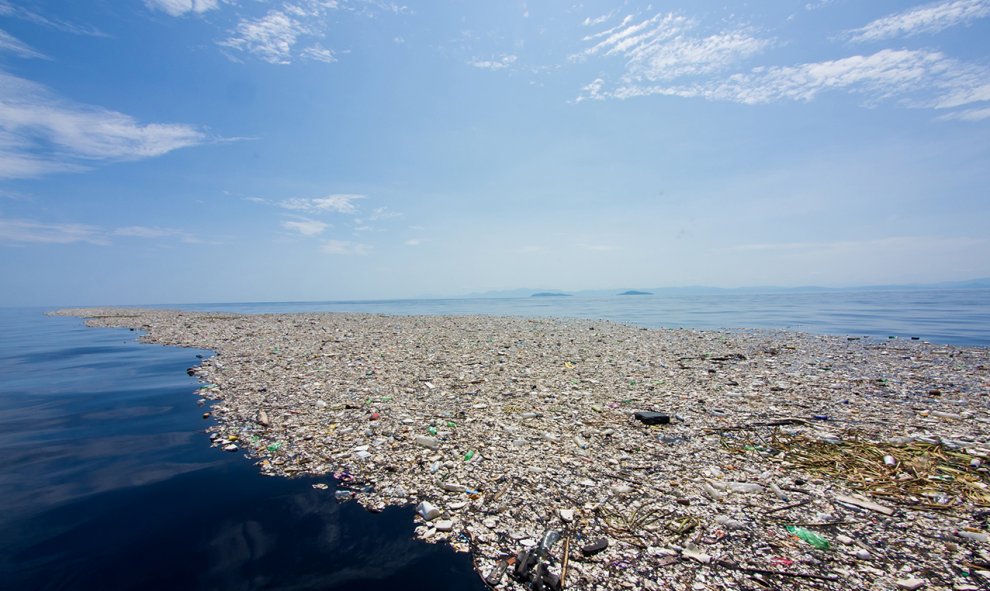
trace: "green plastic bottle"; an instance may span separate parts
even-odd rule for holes
[[[830,544],[827,539],[815,533],[801,527],[787,525],[786,529],[789,533],[798,537],[816,548],[825,550],[830,548]]]

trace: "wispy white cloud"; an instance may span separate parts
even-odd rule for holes
[[[656,46],[643,47],[635,52],[629,52],[630,58],[626,75],[627,79],[652,81],[669,80],[686,76],[697,76],[721,71],[736,63],[760,52],[770,44],[769,40],[757,38],[743,31],[731,31],[698,38],[691,38],[681,36]]]
[[[56,223],[33,220],[0,217],[0,243],[19,245],[44,243],[57,244],[89,243],[99,245],[110,245],[113,238],[130,238],[150,240],[170,239],[187,244],[196,244],[205,242],[194,235],[180,229],[138,225],[109,229],[95,225],[74,223]]]
[[[326,63],[332,63],[337,61],[335,54],[332,50],[324,48],[318,43],[313,45],[302,50],[301,57]]]
[[[340,8],[345,9],[370,18],[373,18],[380,13],[403,14],[411,14],[413,11],[408,6],[394,2],[382,0],[360,0],[356,2],[341,3]]]
[[[505,54],[488,59],[474,59],[468,62],[471,66],[482,69],[495,70],[499,70],[508,68],[517,61],[518,56],[511,54]]]
[[[581,88],[581,94],[577,97],[576,102],[581,102],[585,100],[604,100],[611,97],[611,93],[605,89],[606,83],[602,78],[598,78]]]
[[[387,207],[379,207],[374,209],[368,218],[371,221],[376,221],[395,218],[402,217],[403,213],[396,212],[391,210]]]
[[[643,19],[627,16],[617,25],[584,37],[588,47],[570,58],[578,62],[594,59],[621,58],[624,62],[621,74],[611,79],[605,74],[584,85],[576,101],[622,99],[651,95],[664,95],[753,104],[763,104],[787,100],[810,101],[827,92],[837,91],[861,95],[867,105],[889,100],[908,107],[952,109],[990,101],[990,68],[954,59],[943,53],[929,50],[886,49],[870,54],[793,65],[752,67],[747,71],[737,70],[741,62],[754,57],[775,43],[742,27],[706,34],[699,33],[701,24],[686,16],[670,13]],[[858,33],[882,38],[882,31],[919,32],[957,24],[990,13],[990,0],[947,0],[876,21]],[[968,122],[984,119],[981,108],[944,117]]]
[[[129,226],[116,229],[113,233],[118,236],[144,238],[160,238],[174,235],[178,232],[172,228],[167,228],[144,226]]]
[[[164,227],[135,225],[118,228],[109,233],[114,236],[144,239],[155,239],[174,238],[183,243],[192,244],[199,244],[205,242],[196,236],[180,229]]]
[[[282,222],[282,227],[288,230],[307,236],[312,236],[319,235],[329,227],[326,223],[316,220],[305,218],[297,220],[288,220]]]
[[[221,46],[254,54],[263,60],[275,64],[291,64],[292,51],[300,35],[308,34],[308,27],[280,10],[272,10],[263,17],[252,20],[241,20],[229,38],[219,42]]]
[[[598,32],[589,34],[583,37],[582,41],[591,41],[597,39],[607,38],[619,31],[621,31],[631,24],[636,18],[635,16],[630,14],[625,16],[619,24]]]
[[[952,121],[975,122],[982,121],[990,118],[990,107],[984,107],[986,108],[971,109],[953,112],[941,115],[936,119],[943,121]]]
[[[422,244],[423,240],[419,238],[412,238],[414,239],[409,239],[404,242],[405,245],[414,247]]]
[[[0,29],[0,52],[8,52],[23,58],[49,59],[47,56],[35,50],[15,37]]]
[[[0,243],[16,245],[49,243],[54,244],[88,243],[100,245],[110,244],[101,228],[85,224],[63,223],[49,223],[23,219],[5,218],[0,217]]]
[[[582,21],[583,26],[595,26],[606,22],[611,19],[614,14],[614,11],[594,18],[586,17],[583,22]]]
[[[750,30],[741,28],[705,34],[700,32],[700,23],[683,15],[670,13],[657,15],[637,22],[633,16],[628,16],[618,25],[601,32],[586,36],[584,40],[591,43],[590,47],[572,56],[572,61],[580,62],[595,57],[617,57],[625,60],[625,68],[621,78],[625,84],[665,81],[686,77],[700,76],[722,71],[761,52],[771,44],[771,40],[758,37]]]
[[[208,11],[217,9],[220,6],[218,0],[145,0],[145,3],[149,8],[162,11],[172,16],[181,16],[190,13],[200,14]]]
[[[403,216],[403,214],[392,210],[387,207],[383,206],[374,209],[367,215],[353,219],[353,231],[357,233],[369,232],[376,229],[373,223],[398,218]]]
[[[938,86],[939,93],[931,105],[938,109],[947,109],[970,105],[976,103],[990,101],[990,68],[971,64],[967,64],[953,60],[946,60],[946,70],[941,79],[932,81]]]
[[[365,244],[348,241],[338,240],[329,240],[322,243],[321,250],[327,254],[342,255],[368,255],[371,251],[371,247]]]
[[[8,0],[0,0],[0,16],[15,18],[53,29],[72,34],[102,37],[107,36],[101,30],[89,25],[83,25],[45,16],[39,12],[27,8],[23,6],[11,4]]]
[[[207,134],[197,127],[184,124],[140,123],[130,116],[118,112],[73,102],[59,97],[41,85],[0,71],[0,178],[29,178],[53,172],[81,170],[98,161],[127,161],[156,157],[177,149],[208,142]]]
[[[297,58],[308,59],[328,63],[336,61],[335,53],[321,44],[319,40],[324,38],[329,27],[329,14],[339,8],[338,3],[332,0],[298,0],[283,3],[280,8],[270,10],[265,15],[258,18],[247,18],[240,20],[227,38],[218,42],[220,46],[254,55],[267,62],[274,64],[288,64]],[[305,40],[307,46],[297,51],[297,46],[302,45]]]
[[[646,42],[660,38],[671,38],[692,25],[692,21],[686,17],[670,13],[666,15],[658,14],[648,19],[638,22],[633,22],[637,19],[632,15],[627,15],[620,24],[605,30],[585,36],[582,40],[595,42],[592,46],[573,56],[571,60],[578,61],[597,54],[610,55],[622,55],[628,50]]]
[[[753,69],[749,74],[737,74],[711,85],[707,84],[685,87],[672,93],[687,96],[693,95],[722,100],[729,100],[748,104],[767,103],[786,99],[807,101],[824,91],[836,89],[854,89],[886,97],[914,88],[936,70],[942,71],[943,56],[922,51],[900,50],[884,50],[868,56],[853,56],[835,60],[795,65]]]
[[[348,194],[332,194],[318,198],[293,198],[280,201],[275,204],[284,209],[314,213],[329,213],[333,212],[347,214],[355,214],[357,210],[357,202],[366,197],[362,195]]]
[[[272,64],[285,65],[301,60],[308,60],[326,63],[337,62],[342,52],[337,52],[327,40],[335,26],[339,26],[345,15],[349,18],[377,18],[384,14],[400,15],[412,12],[407,6],[393,2],[378,0],[268,0],[260,1],[251,4],[264,7],[265,14],[257,13],[241,16],[217,43],[228,57],[239,62],[242,56],[252,56]],[[190,0],[163,0],[169,2],[186,2]],[[403,42],[402,37],[394,37],[397,43]],[[241,7],[246,9],[249,3],[242,2]],[[220,0],[226,3],[234,0]]]
[[[951,27],[968,23],[974,20],[990,16],[990,0],[944,0],[892,14],[873,21],[861,28],[847,31],[845,36],[854,42],[870,42],[905,36],[912,36],[925,33],[936,33]]]
[[[0,187],[0,199],[9,199],[13,200],[22,201],[31,200],[29,195],[1,188]]]
[[[835,60],[802,64],[794,66],[759,67],[747,73],[734,74],[724,79],[715,79],[680,85],[644,85],[628,84],[609,92],[593,86],[585,91],[584,98],[627,98],[653,94],[729,101],[747,104],[762,104],[786,100],[809,101],[825,92],[839,90],[861,94],[870,102],[897,100],[905,106],[941,109],[957,107],[990,99],[990,70],[981,66],[960,62],[937,52],[914,50],[892,50],[886,49],[870,55],[859,55]]]
[[[826,7],[834,3],[836,0],[815,0],[817,1],[806,3],[804,9],[810,11],[818,10]]]
[[[323,197],[313,198],[292,198],[277,200],[254,197],[244,197],[247,201],[294,212],[280,223],[281,228],[302,236],[313,237],[319,236],[332,226],[323,220],[329,215],[339,215],[354,216],[348,218],[351,224],[351,230],[355,235],[374,229],[367,222],[373,220],[385,219],[399,216],[385,207],[375,208],[368,218],[356,217],[360,212],[358,203],[367,198],[363,195],[353,194],[330,194]],[[321,250],[331,254],[368,254],[371,248],[364,244],[339,240],[329,240],[322,243]]]
[[[80,172],[85,171],[85,167],[56,162],[14,152],[6,152],[0,146],[0,179],[13,179],[34,178],[57,173]]]

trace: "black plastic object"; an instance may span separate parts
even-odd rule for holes
[[[530,587],[531,591],[561,591],[561,585],[559,576],[549,572],[546,564],[541,562],[532,573]]]
[[[671,420],[671,416],[662,413],[646,411],[635,412],[634,417],[645,424],[650,425],[656,425],[669,424]]]
[[[582,554],[586,556],[591,556],[601,552],[608,547],[608,540],[605,538],[600,538],[594,542],[584,546],[581,549]]]
[[[528,575],[538,561],[538,558],[535,552],[525,550],[521,550],[516,557],[516,563],[513,570],[513,576],[518,580],[526,579]]]

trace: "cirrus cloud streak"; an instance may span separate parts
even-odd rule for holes
[[[86,243],[103,246],[111,245],[113,238],[130,238],[152,240],[173,239],[186,244],[200,244],[204,241],[181,229],[138,225],[109,229],[94,225],[77,223],[55,222],[47,222],[28,219],[0,217],[0,244],[11,246],[24,246],[30,244],[75,244]]]
[[[181,16],[190,13],[201,14],[208,11],[217,9],[219,6],[218,0],[145,0],[145,4],[150,8],[160,10],[172,16]]]
[[[284,229],[298,233],[304,236],[315,236],[320,234],[328,228],[329,224],[316,220],[303,218],[296,220],[289,220],[281,222]]]
[[[848,31],[845,35],[853,42],[872,42],[905,36],[912,36],[925,33],[936,33],[951,27],[968,23],[974,20],[990,16],[990,0],[947,0],[910,9],[875,20],[861,28]]]
[[[584,37],[584,41],[593,43],[590,47],[572,56],[570,60],[581,62],[595,56],[624,58],[626,65],[621,79],[626,82],[671,80],[687,76],[696,76],[718,72],[759,53],[772,44],[771,40],[755,36],[752,31],[742,27],[705,34],[699,32],[700,26],[697,21],[679,14],[670,13],[655,15],[639,22],[630,14],[619,25]]]
[[[348,194],[331,194],[324,197],[316,198],[293,198],[282,200],[275,204],[284,209],[314,213],[332,213],[353,214],[357,212],[357,201],[364,199],[364,195]]]
[[[188,124],[154,123],[142,124],[129,115],[99,107],[77,103],[61,98],[40,84],[0,71],[0,164],[0,178],[29,178],[53,172],[82,170],[99,161],[130,161],[156,157],[178,149],[204,143],[209,140],[205,131]]]
[[[745,104],[764,104],[788,100],[808,102],[826,92],[841,90],[862,95],[871,103],[894,99],[905,106],[948,109],[990,100],[990,69],[958,61],[940,52],[920,50],[895,50],[885,49],[870,55],[859,55],[833,60],[788,66],[760,67],[722,79],[705,80],[691,84],[667,85],[660,84],[650,85],[627,84],[612,90],[606,89],[603,80],[597,80],[584,88],[583,98],[597,99],[614,98],[624,99],[639,96],[662,95],[735,102]]]
[[[370,254],[372,247],[366,244],[342,240],[328,240],[322,243],[321,248],[322,252],[335,255],[357,255],[362,256]]]

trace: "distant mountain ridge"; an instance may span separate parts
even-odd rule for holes
[[[696,295],[738,293],[755,293],[778,292],[786,293],[805,292],[892,291],[954,289],[990,289],[990,277],[959,281],[952,281],[924,284],[892,284],[846,287],[801,286],[792,287],[770,286],[754,286],[730,288],[703,286],[660,287],[641,289],[604,289],[571,291],[555,289],[545,289],[523,288],[507,290],[495,290],[483,292],[475,292],[454,297],[466,299],[483,298],[504,298],[564,296],[605,297],[620,295],[636,295],[640,296],[659,295]]]

